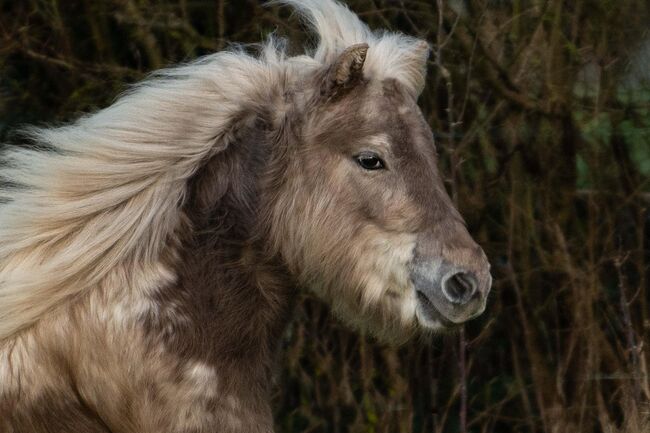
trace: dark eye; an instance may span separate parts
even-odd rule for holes
[[[358,164],[363,168],[367,170],[377,170],[385,168],[383,160],[376,155],[372,154],[361,154],[355,157]]]

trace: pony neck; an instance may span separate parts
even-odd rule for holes
[[[191,322],[179,327],[169,338],[168,347],[182,356],[200,360],[216,367],[220,373],[225,372],[223,386],[235,389],[265,389],[270,382],[269,377],[275,353],[290,315],[295,297],[295,287],[279,258],[266,253],[265,242],[255,233],[259,214],[259,172],[263,174],[272,146],[265,140],[263,131],[258,128],[249,128],[238,141],[206,163],[190,183],[189,199],[184,211],[192,224],[180,254],[181,263],[178,269],[178,283],[164,292],[163,298],[181,307]]]

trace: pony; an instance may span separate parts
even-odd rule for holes
[[[282,40],[271,36],[254,54],[237,47],[157,72],[125,93],[113,105],[61,127],[27,129],[33,147],[10,147],[2,153],[0,203],[0,432],[42,432],[125,433],[172,432],[268,433],[274,431],[270,399],[274,360],[299,291],[311,290],[350,326],[389,342],[401,342],[414,336],[452,328],[484,312],[491,281],[487,257],[471,236],[446,192],[438,171],[433,136],[416,103],[424,85],[429,46],[425,41],[398,33],[371,30],[347,7],[333,0],[278,0],[300,12],[318,36],[317,47],[303,55],[289,56]]]

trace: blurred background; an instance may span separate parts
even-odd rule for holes
[[[650,3],[646,0],[350,0],[347,4],[374,28],[387,28],[426,38],[432,46],[428,82],[419,102],[435,134],[447,185],[475,238],[483,245],[493,265],[494,286],[486,313],[459,332],[391,349],[346,330],[322,305],[306,294],[283,341],[284,350],[276,380],[275,408],[277,432],[582,433],[650,433],[650,380],[648,376],[650,321],[650,28]],[[252,0],[0,0],[0,141],[18,140],[11,132],[22,125],[71,121],[84,112],[107,106],[130,84],[145,77],[149,71],[225,48],[229,42],[257,42],[273,31],[290,39],[295,53],[312,40],[286,8],[267,8]]]

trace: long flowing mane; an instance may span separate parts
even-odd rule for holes
[[[109,107],[64,127],[32,129],[27,132],[36,146],[28,148],[11,148],[5,151],[0,165],[0,229],[0,341],[39,320],[43,314],[99,284],[113,272],[123,274],[124,290],[138,290],[137,281],[163,271],[159,266],[166,248],[183,222],[182,208],[188,180],[208,158],[225,149],[232,141],[232,134],[243,114],[266,111],[281,102],[285,86],[328,62],[349,45],[362,42],[371,46],[363,73],[374,78],[392,77],[401,81],[417,96],[424,84],[423,71],[409,65],[420,65],[429,48],[422,41],[398,34],[372,32],[347,8],[337,3],[317,0],[282,0],[274,2],[292,5],[305,16],[320,38],[316,49],[308,55],[287,58],[282,45],[272,38],[261,46],[260,54],[251,55],[240,49],[217,53],[188,64],[160,71],[125,94]]]

